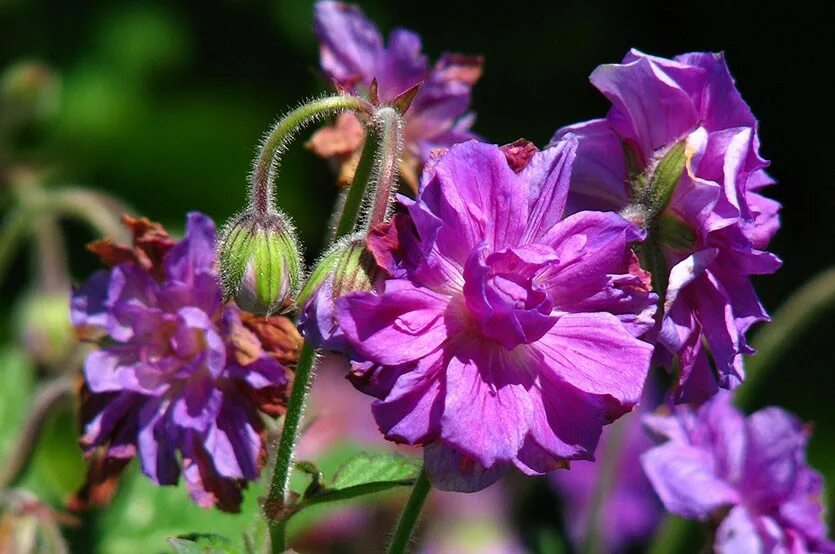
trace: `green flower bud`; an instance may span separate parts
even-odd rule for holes
[[[302,271],[301,257],[293,226],[285,215],[274,211],[261,215],[252,209],[230,219],[223,231],[218,250],[221,283],[226,298],[234,298],[240,308],[257,314],[268,315],[280,309],[292,299],[300,283]]]
[[[50,68],[38,62],[24,61],[15,64],[4,71],[0,77],[0,110],[2,117],[19,126],[47,121],[57,115],[60,107],[60,79]]]
[[[364,234],[358,234],[346,237],[335,244],[320,258],[297,299],[297,306],[302,307],[309,301],[326,282],[330,281],[331,293],[334,300],[350,292],[368,290],[372,288],[379,270],[376,262],[366,246]]]
[[[68,292],[44,292],[30,291],[23,296],[17,307],[16,316],[21,342],[31,358],[44,365],[51,366],[59,363],[65,359],[76,342],[73,328],[70,322],[70,309],[68,299]]]

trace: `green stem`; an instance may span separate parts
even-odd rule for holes
[[[734,396],[736,404],[741,407],[747,407],[755,396],[767,375],[784,357],[812,325],[829,310],[835,309],[835,266],[818,274],[791,295],[775,313],[770,324],[762,326],[751,341],[752,346],[757,350],[756,354],[746,359],[745,365],[746,377]]]
[[[363,212],[366,212],[364,228],[370,227],[385,220],[389,213],[392,194],[398,176],[400,157],[403,145],[403,121],[401,115],[393,108],[385,106],[375,112],[372,122],[367,128],[367,134],[361,157],[343,206],[343,215],[336,230],[337,239],[350,233],[359,227]]]
[[[298,436],[301,419],[305,406],[307,393],[313,370],[313,365],[316,358],[314,348],[306,341],[302,348],[299,361],[295,372],[293,386],[285,415],[281,437],[279,441],[275,462],[275,467],[265,506],[270,534],[272,553],[277,554],[286,551],[286,519],[282,513],[289,493],[290,470],[292,465],[292,455]]]
[[[657,531],[649,548],[646,554],[667,554],[673,552],[681,552],[681,546],[690,533],[690,529],[695,523],[688,520],[673,516],[667,516]]]
[[[380,129],[380,141],[377,153],[374,176],[374,196],[366,224],[368,228],[384,221],[388,218],[391,207],[392,194],[394,190],[398,175],[400,162],[400,156],[403,146],[403,124],[400,114],[392,107],[383,107],[375,113],[375,123]]]
[[[13,260],[15,249],[23,237],[35,227],[45,213],[55,217],[72,217],[85,222],[99,235],[111,237],[118,241],[128,241],[127,231],[111,211],[103,209],[102,199],[95,193],[81,189],[66,188],[53,191],[44,191],[39,198],[30,200],[9,212],[0,229],[0,282],[6,273],[9,265]]]
[[[336,228],[334,239],[336,240],[353,232],[361,216],[361,209],[368,185],[372,178],[376,152],[379,139],[379,133],[375,126],[367,127],[365,143],[351,185],[348,190],[342,209],[342,215]]]
[[[316,354],[312,346],[305,341],[296,371],[276,455],[274,471],[269,491],[264,507],[269,527],[272,553],[284,553],[287,543],[287,519],[284,512],[289,493],[289,481],[292,465],[292,456],[299,433],[299,428],[313,374],[313,366]],[[378,166],[386,166],[387,146],[393,136],[401,142],[401,133],[396,131],[392,134],[390,127],[396,125],[400,130],[401,122],[399,116],[394,118],[375,118],[373,124],[369,126],[363,152],[337,226],[333,242],[353,232],[360,218],[361,209],[366,202],[364,198],[370,181],[379,180],[380,170]],[[265,202],[265,209],[270,209],[272,200],[271,188],[273,159],[282,149],[294,130],[320,112],[310,109],[298,114],[300,107],[283,119],[266,141],[259,156],[254,174],[254,188],[260,187],[266,190],[260,192],[254,190],[252,200],[259,210],[259,202]],[[356,105],[340,104],[337,109],[331,104],[322,104],[332,110],[358,109],[367,107],[365,101],[357,98],[340,96],[329,99],[356,102]],[[267,195],[259,199],[258,194]]]
[[[413,488],[410,496],[400,516],[388,549],[388,554],[404,554],[406,551],[423,506],[430,491],[431,487],[425,468],[423,468],[420,473]]]
[[[585,540],[582,551],[586,554],[598,554],[603,552],[602,519],[602,513],[605,501],[615,482],[621,447],[623,444],[626,428],[623,422],[619,422],[609,432],[603,454],[603,458],[600,462],[601,469],[592,503]]]
[[[280,119],[264,141],[255,162],[252,174],[252,185],[250,191],[250,205],[258,213],[266,213],[272,208],[273,196],[273,187],[278,169],[280,155],[286,148],[298,131],[316,120],[348,110],[369,111],[367,100],[349,95],[337,95],[311,101],[293,110]]]

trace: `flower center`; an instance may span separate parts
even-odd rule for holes
[[[482,335],[497,342],[509,350],[519,345],[533,342],[541,338],[555,323],[556,318],[551,316],[553,305],[545,292],[535,285],[533,277],[552,261],[544,252],[520,249],[490,253],[484,248],[479,248],[471,254],[464,271],[465,282],[464,289],[465,302]]]

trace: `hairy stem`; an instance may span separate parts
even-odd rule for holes
[[[388,549],[388,554],[403,554],[406,552],[421,511],[431,489],[431,485],[428,479],[425,468],[423,468],[419,475],[408,500],[400,516]]]
[[[299,130],[316,120],[348,110],[368,110],[367,101],[358,97],[347,95],[337,95],[314,100],[296,108],[280,119],[267,136],[260,149],[252,171],[250,195],[250,207],[260,214],[265,214],[272,208],[274,183],[278,169],[280,156]]]
[[[768,374],[784,357],[812,325],[829,310],[835,309],[835,266],[818,274],[791,295],[775,313],[770,324],[763,325],[752,339],[751,344],[758,352],[745,360],[746,376],[742,384],[735,393],[734,398],[737,405],[741,407],[748,407]]]
[[[316,355],[312,346],[305,341],[294,376],[294,381],[283,424],[283,428],[276,455],[274,472],[265,504],[270,534],[270,541],[272,552],[278,554],[286,551],[286,529],[287,521],[283,513],[289,493],[290,475],[293,451],[299,434],[299,427],[304,409]]]
[[[351,185],[344,203],[343,215],[336,230],[336,239],[351,233],[359,226],[363,211],[367,210],[368,214],[365,220],[365,227],[369,227],[385,220],[390,208],[392,193],[398,176],[400,157],[403,146],[403,120],[394,108],[384,106],[375,112],[371,125],[367,127],[365,144]]]
[[[392,196],[398,176],[400,161],[400,156],[403,146],[403,122],[401,117],[395,109],[390,107],[383,107],[375,115],[375,122],[379,128],[379,145],[376,153],[374,179],[375,184],[373,201],[367,223],[368,228],[384,221],[388,218]]]
[[[270,531],[270,545],[273,553],[285,552],[287,543],[285,509],[289,494],[289,481],[292,465],[292,456],[299,433],[299,428],[312,378],[316,353],[311,345],[305,341],[299,360],[276,454],[274,471],[267,499],[264,505]],[[389,188],[388,196],[396,174],[397,162],[392,162],[389,157],[398,158],[402,139],[402,121],[397,113],[389,108],[383,108],[368,129],[364,149],[351,187],[343,205],[337,204],[336,209],[342,209],[332,243],[354,231],[359,220],[369,182],[383,174]],[[272,161],[263,153],[270,149],[274,154],[282,149],[282,141],[288,140],[292,132],[285,130],[282,135],[274,130],[262,149],[254,175],[253,201],[259,210],[258,201],[266,202],[265,210],[271,207],[271,190],[262,191],[265,196],[259,200],[257,188],[260,181],[264,188],[270,188]],[[351,97],[334,97],[359,102],[356,106],[341,105],[330,110],[357,109],[366,106],[365,101]],[[310,113],[294,116],[295,110],[282,121],[294,118],[296,127],[305,117],[310,118]],[[259,179],[259,166],[263,171]],[[389,145],[392,141],[397,144],[393,147]],[[276,129],[283,126],[281,121]],[[393,163],[394,169],[388,168]]]

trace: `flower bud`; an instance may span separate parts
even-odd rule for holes
[[[379,269],[373,257],[366,247],[365,237],[361,234],[346,237],[335,244],[318,262],[297,300],[297,305],[301,310],[299,323],[305,339],[316,348],[344,352],[347,347],[335,316],[335,303],[338,298],[354,291],[372,289]]]
[[[242,309],[261,315],[268,315],[281,308],[290,300],[298,288],[302,273],[301,258],[293,226],[283,214],[273,211],[263,214],[248,210],[230,220],[223,232],[219,245],[220,277],[225,296],[234,299]]]
[[[371,289],[378,271],[378,267],[371,253],[367,250],[364,236],[360,234],[347,237],[339,241],[324,254],[315,267],[297,299],[297,306],[304,306],[327,282],[330,289],[332,301],[352,291],[362,291]]]
[[[55,116],[58,112],[60,105],[60,79],[50,68],[40,63],[31,61],[24,61],[15,64],[4,71],[0,77],[0,109],[2,116],[16,125],[27,125],[31,123],[41,123]]]
[[[21,343],[31,358],[44,365],[53,366],[64,360],[76,342],[70,319],[70,309],[68,301],[68,292],[41,292],[31,291],[24,295],[17,307],[17,324],[20,334]]]

